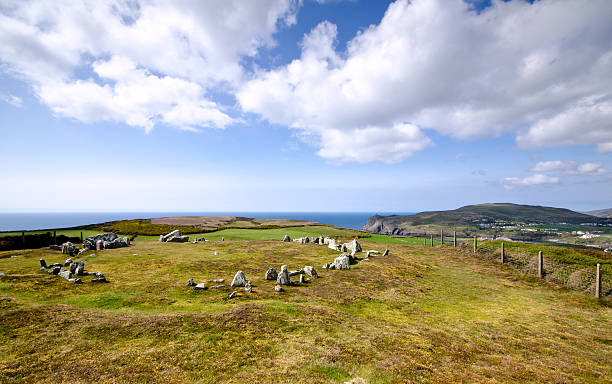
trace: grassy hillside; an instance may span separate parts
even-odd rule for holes
[[[612,218],[612,208],[608,209],[597,210],[591,211],[585,213],[594,216],[605,218]]]
[[[59,253],[41,249],[12,252],[13,258],[0,258],[0,297],[0,381],[17,383],[70,381],[212,383],[226,382],[335,383],[359,378],[368,383],[440,382],[607,382],[612,373],[612,308],[604,301],[553,286],[512,269],[447,247],[443,248],[398,244],[401,239],[377,235],[362,244],[365,249],[390,249],[390,256],[356,264],[346,271],[329,271],[319,268],[338,254],[324,246],[273,241],[213,241],[196,244],[137,242],[130,247],[96,252],[85,257],[87,270],[103,272],[111,282],[103,285],[76,285],[38,271],[38,258],[43,257],[52,262],[63,259]],[[274,283],[262,279],[267,268],[286,264],[292,269],[314,264],[322,278],[291,287],[278,294],[272,290]],[[184,285],[190,277],[199,282],[222,277],[228,283],[239,268],[255,286],[252,295],[240,290],[236,299],[226,300],[232,289],[196,291]]]

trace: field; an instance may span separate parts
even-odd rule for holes
[[[320,267],[339,254],[325,246],[280,242],[281,236],[331,235],[340,230],[326,226],[258,230],[230,229],[203,235],[212,241],[197,244],[136,241],[131,247],[89,253],[85,258],[87,271],[102,271],[111,283],[76,285],[38,271],[40,257],[52,263],[63,260],[62,254],[44,249],[0,252],[0,300],[0,381],[14,383],[49,382],[136,382],[216,383],[220,382],[329,383],[351,381],[358,383],[448,382],[564,382],[607,383],[612,375],[612,308],[608,301],[565,289],[466,251],[422,246],[421,240],[376,235],[360,241],[364,249],[390,250],[390,255],[362,262],[345,271],[328,271]],[[274,283],[263,279],[266,269],[283,264],[294,270],[312,264],[322,277],[274,293]],[[243,270],[255,288],[252,294],[239,289],[237,298],[226,299],[233,289],[227,286],[237,270]],[[184,285],[190,277],[201,283],[215,278],[225,278],[226,288],[196,291]],[[485,244],[481,252],[494,252],[497,244]]]

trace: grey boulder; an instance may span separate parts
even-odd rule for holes
[[[339,270],[346,269],[350,269],[350,263],[351,259],[349,254],[347,253],[343,253],[334,260],[333,265],[334,265],[334,269]]]
[[[278,275],[277,271],[273,268],[269,268],[266,272],[265,277],[266,280],[276,280],[278,276]]]
[[[288,270],[286,265],[282,265],[280,273],[278,275],[277,280],[277,284],[282,285],[289,285],[292,283],[291,282]]]
[[[231,286],[234,287],[241,287],[245,286],[246,282],[246,277],[243,271],[238,271],[235,275],[231,283]]]
[[[304,268],[304,272],[309,276],[311,277],[318,278],[318,275],[314,267],[312,266],[305,266]]]

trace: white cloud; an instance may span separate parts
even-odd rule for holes
[[[246,56],[254,56],[260,48],[275,45],[272,37],[280,23],[295,24],[296,3],[291,0],[264,0],[255,2],[236,0],[222,0],[201,2],[181,1],[116,1],[101,2],[84,0],[75,2],[66,0],[53,2],[39,1],[7,1],[0,6],[0,57],[4,70],[31,83],[40,100],[49,105],[55,113],[87,122],[109,120],[142,127],[149,131],[158,121],[188,129],[204,126],[224,127],[233,120],[212,100],[208,93],[222,88],[229,92],[243,81],[244,71],[239,61]]]
[[[587,162],[582,164],[574,161],[563,161],[558,160],[554,161],[546,161],[538,162],[531,170],[535,172],[557,172],[568,175],[601,175],[609,173],[610,171],[604,168],[602,163]]]
[[[21,97],[9,94],[0,93],[0,99],[9,104],[17,108],[22,108],[23,106],[23,100]]]
[[[320,137],[322,146],[326,137],[342,134],[350,137],[369,127],[378,127],[380,133],[393,131],[396,124],[409,123],[417,129],[433,129],[444,135],[460,139],[494,136],[507,132],[519,132],[517,142],[524,147],[541,147],[573,144],[598,144],[599,151],[608,151],[612,146],[612,128],[609,114],[612,84],[612,8],[607,0],[578,1],[542,0],[531,4],[521,1],[505,2],[497,1],[480,13],[470,11],[470,5],[462,1],[420,0],[399,0],[390,5],[381,23],[368,28],[349,41],[345,52],[337,52],[335,45],[337,27],[325,21],[304,38],[301,57],[284,66],[259,72],[238,91],[237,97],[244,111],[260,114],[271,122],[299,129],[306,135]],[[327,158],[344,161],[382,160],[382,156],[369,157],[367,147],[376,144],[377,137],[356,153],[321,149],[318,154]],[[415,149],[409,146],[405,155],[413,154]],[[559,120],[566,121],[557,127]]]
[[[550,176],[542,174],[536,174],[524,178],[508,177],[503,179],[502,183],[506,189],[511,189],[516,187],[533,186],[544,186],[549,185],[558,184],[560,181],[558,177]]]

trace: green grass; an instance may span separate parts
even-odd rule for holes
[[[609,302],[557,287],[460,249],[421,246],[420,240],[378,235],[361,240],[363,249],[391,250],[388,257],[374,257],[343,272],[320,269],[339,254],[322,245],[280,242],[283,236],[350,234],[327,227],[219,231],[226,240],[195,244],[139,241],[126,248],[98,251],[85,256],[87,270],[103,272],[111,283],[75,285],[37,270],[39,257],[53,263],[66,258],[58,252],[42,249],[0,253],[0,290],[0,382],[24,383],[43,382],[221,383],[225,382],[280,383],[341,383],[358,377],[369,383],[442,382],[573,382],[606,383],[612,375],[612,309]],[[322,278],[273,292],[275,282],[263,280],[266,269],[284,264],[293,269],[313,264]],[[228,286],[217,290],[196,291],[184,285],[190,277],[200,282],[222,277],[228,284],[237,270],[243,270],[255,288],[252,294]],[[576,261],[574,253],[559,256]],[[236,289],[238,298],[225,299]]]

